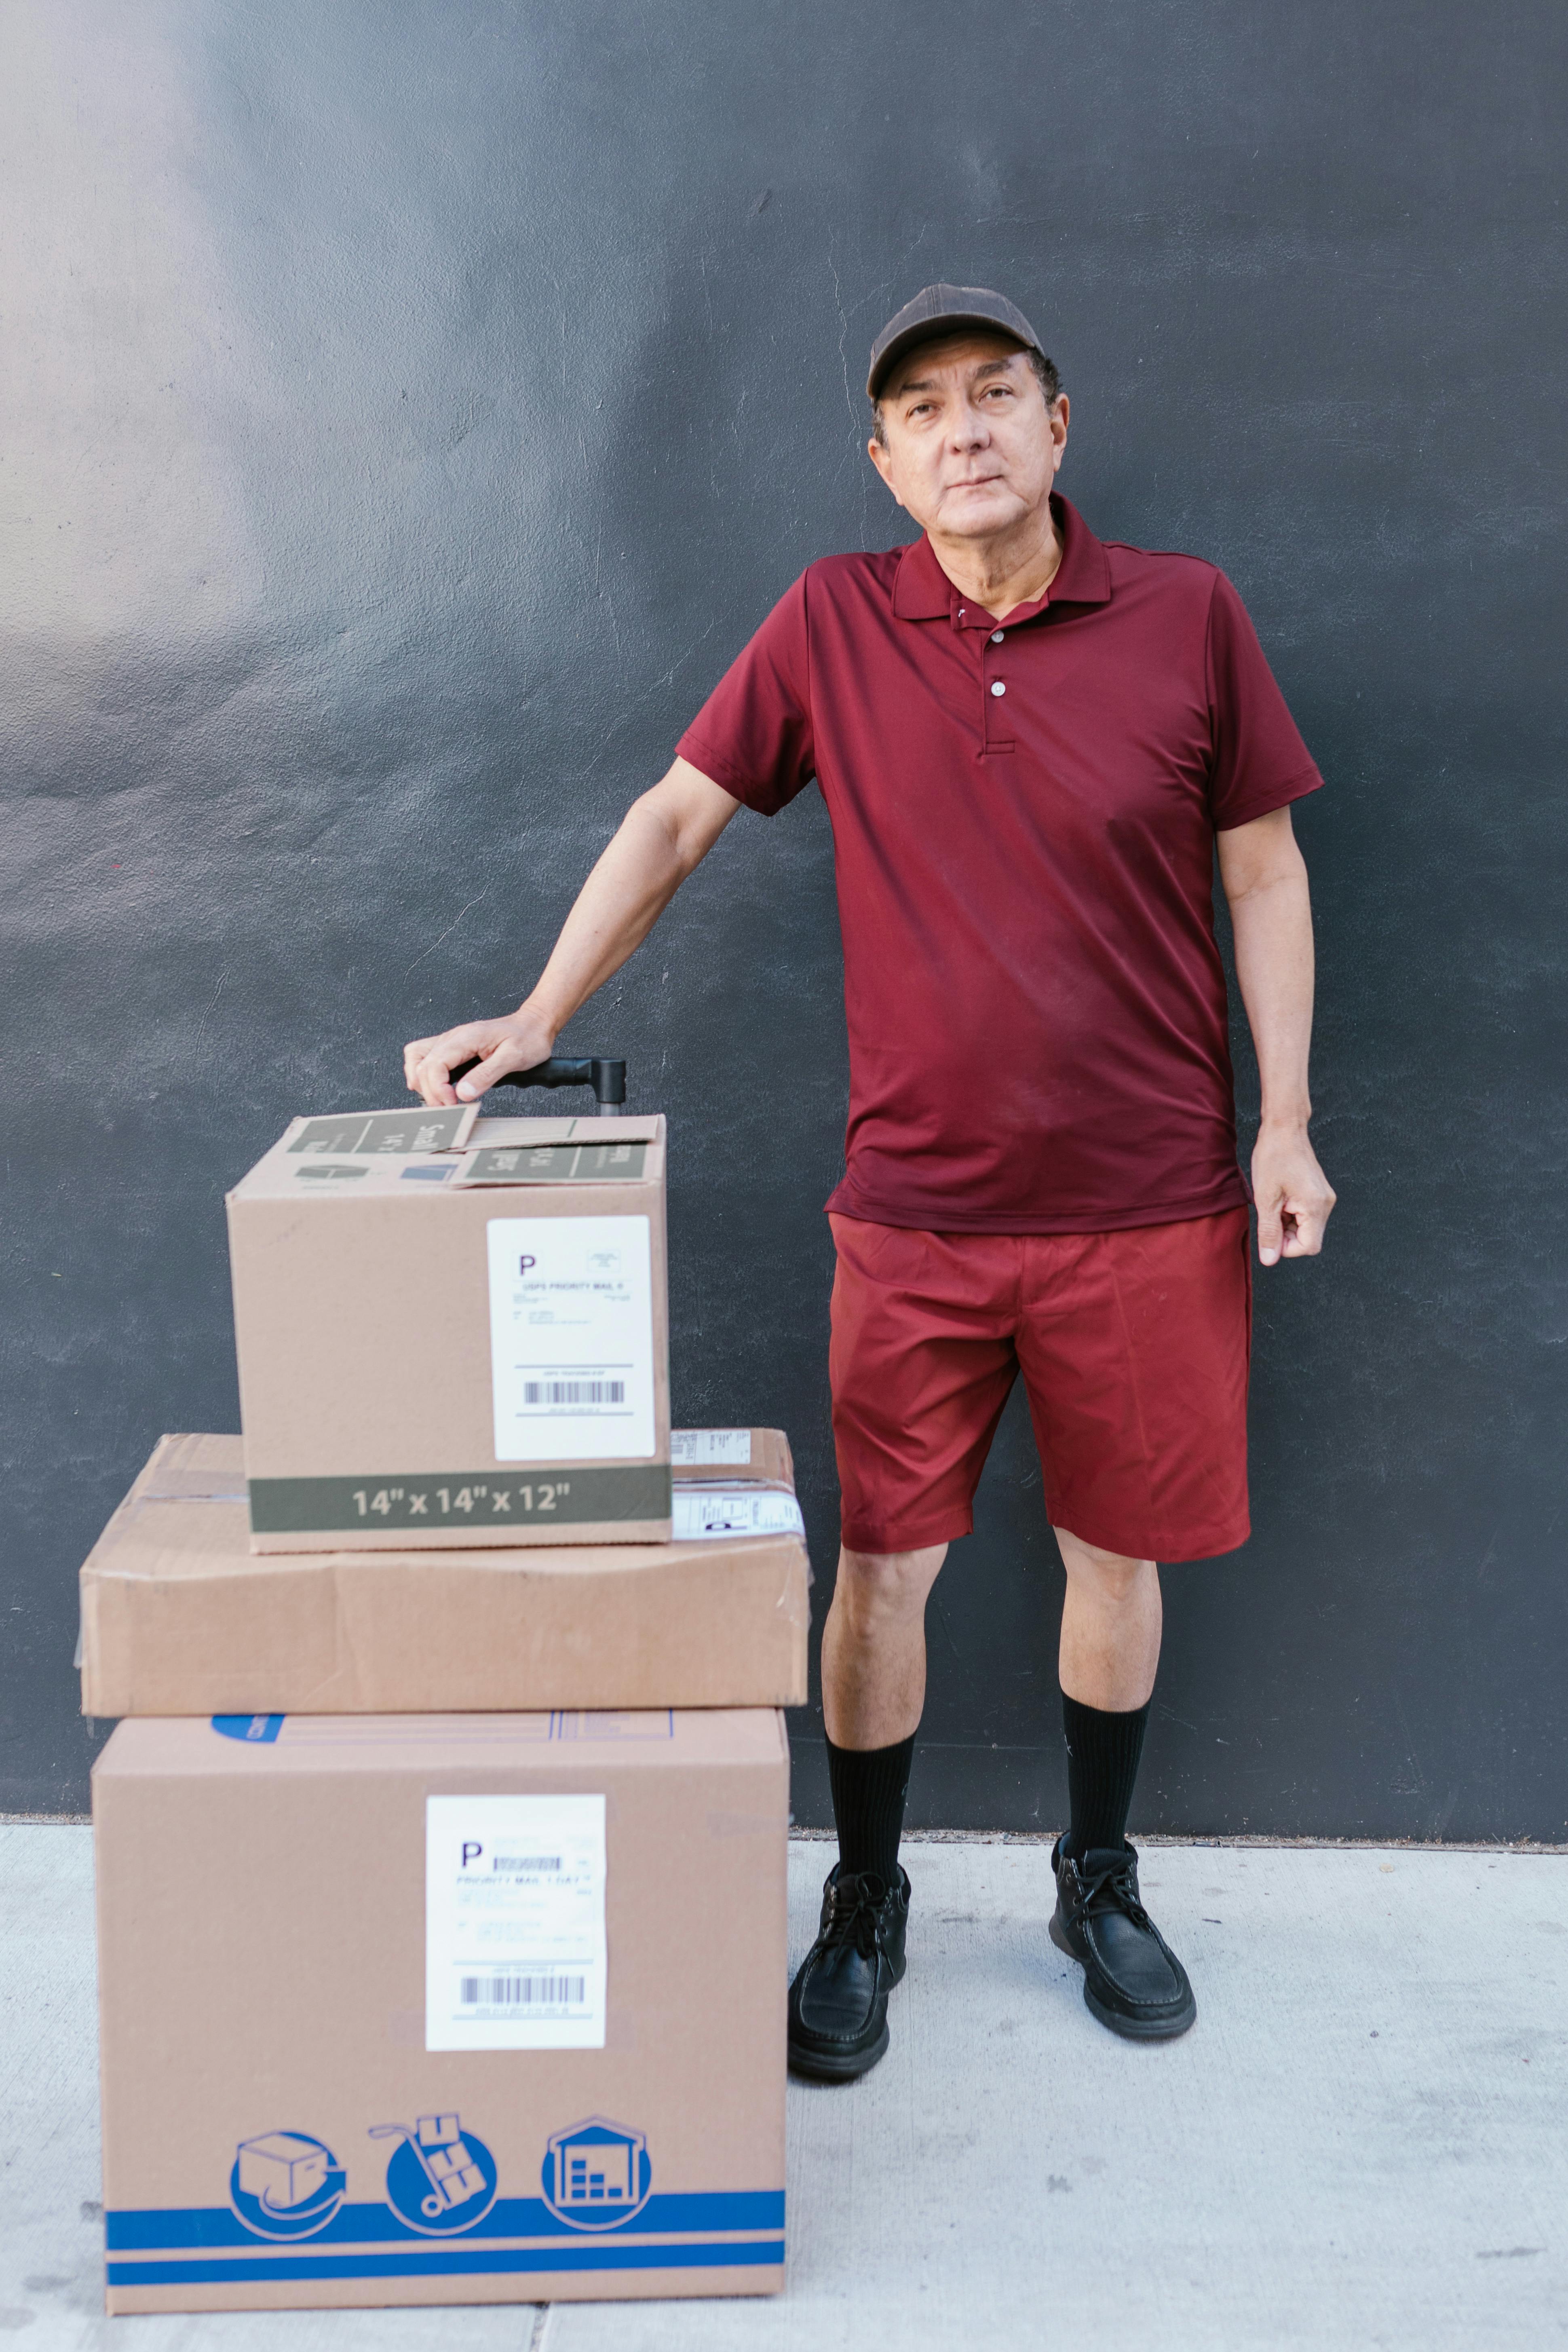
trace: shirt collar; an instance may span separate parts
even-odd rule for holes
[[[1067,499],[1053,494],[1050,509],[1063,542],[1062,559],[1046,596],[1038,605],[1025,606],[1019,618],[1027,618],[1048,604],[1100,604],[1111,601],[1110,563],[1104,547]],[[907,621],[957,617],[961,596],[943,571],[924,534],[904,551],[894,575],[892,606],[895,616]],[[981,625],[992,617],[971,606],[964,616]]]

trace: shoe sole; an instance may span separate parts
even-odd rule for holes
[[[875,2044],[852,2055],[841,2056],[804,2050],[793,2042],[787,2046],[788,2069],[798,2076],[825,2083],[838,2083],[857,2079],[873,2067],[887,2052],[890,2042],[889,2029],[885,2021],[880,2036]]]
[[[1063,1937],[1054,1914],[1047,1926],[1051,1942],[1074,1964],[1084,1969],[1084,2001],[1093,2017],[1110,2031],[1122,2038],[1142,2042],[1178,2038],[1191,2029],[1196,2019],[1195,1997],[1190,1991],[1185,2008],[1169,2019],[1143,2020],[1129,2017],[1108,2007],[1093,1991],[1083,1961]]]

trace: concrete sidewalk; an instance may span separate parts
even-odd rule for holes
[[[791,2085],[788,2287],[775,2301],[102,2319],[89,1832],[75,1827],[0,1826],[0,2326],[39,2352],[111,2345],[140,2352],[1012,2352],[1047,2347],[1239,2352],[1275,2347],[1470,2352],[1568,2340],[1568,1856],[1165,1846],[1145,1852],[1145,1896],[1193,1973],[1200,2021],[1182,2042],[1152,2050],[1115,2042],[1083,2010],[1079,1978],[1047,1944],[1048,1847],[986,1842],[914,1843],[905,1852],[915,1890],[910,1977],[894,2000],[892,2052],[866,2082],[846,2090]],[[805,1948],[830,1848],[806,1842],[792,1848],[792,1950]]]

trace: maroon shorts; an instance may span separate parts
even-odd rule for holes
[[[1251,1301],[1248,1213],[1241,1206],[1199,1219],[1093,1234],[933,1234],[833,1215],[837,1266],[832,1299],[831,1385],[846,1546],[880,1554],[942,1543],[971,1531],[973,1497],[1002,1412],[1019,1370],[1026,1385],[1050,1521],[1093,1545],[1128,1556],[1177,1561],[1237,1548],[1249,1536],[1246,1428]]]

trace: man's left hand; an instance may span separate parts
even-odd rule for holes
[[[1303,1128],[1274,1131],[1266,1124],[1260,1130],[1252,1157],[1251,1171],[1257,1213],[1259,1262],[1273,1265],[1281,1258],[1319,1255],[1325,1228],[1337,1199],[1319,1163]]]

